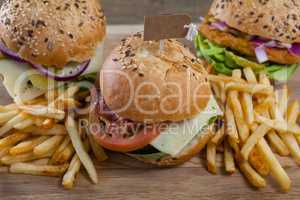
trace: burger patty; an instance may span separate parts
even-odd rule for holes
[[[250,41],[244,38],[241,38],[232,34],[228,32],[223,32],[219,30],[213,29],[210,25],[206,23],[201,25],[200,30],[201,34],[209,40],[214,43],[228,48],[239,52],[242,54],[249,56],[255,57],[256,56],[255,51],[255,45]],[[299,63],[300,61],[300,56],[290,54],[288,50],[287,49],[271,48],[266,48],[266,52],[270,61],[280,64],[292,64]]]

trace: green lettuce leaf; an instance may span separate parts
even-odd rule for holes
[[[195,44],[197,51],[197,56],[204,58],[213,66],[216,72],[227,75],[231,75],[234,69],[241,69],[246,67],[250,67],[256,72],[265,71],[271,79],[283,82],[289,80],[299,66],[298,64],[288,65],[281,65],[269,63],[260,64],[243,57],[239,56],[228,50],[218,45],[212,43],[207,39],[200,34],[199,33],[195,40]]]

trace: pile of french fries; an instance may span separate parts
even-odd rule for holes
[[[62,186],[68,189],[73,188],[76,177],[82,165],[87,172],[93,183],[97,183],[98,179],[95,167],[88,153],[92,151],[99,162],[107,159],[105,152],[100,146],[96,145],[86,130],[80,130],[78,123],[80,118],[73,111],[80,103],[73,98],[79,90],[78,86],[74,85],[64,91],[58,90],[51,90],[43,96],[25,103],[16,103],[0,107],[0,172],[5,172],[47,176],[55,176],[62,177]]]
[[[207,167],[209,172],[217,174],[216,155],[219,152],[224,155],[224,161],[225,171],[230,174],[235,173],[238,167],[252,186],[258,188],[262,188],[266,186],[266,182],[265,177],[269,175],[273,176],[280,186],[283,191],[289,191],[291,187],[291,180],[279,162],[277,155],[286,157],[290,155],[300,166],[300,128],[297,123],[299,112],[299,102],[291,99],[287,85],[281,85],[280,89],[275,89],[264,72],[255,74],[251,68],[246,68],[242,70],[234,70],[232,76],[218,75],[209,75],[213,91],[224,111],[224,116],[221,125],[217,127],[215,136],[209,142],[206,149]]]

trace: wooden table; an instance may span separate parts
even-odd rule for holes
[[[225,174],[220,166],[219,175],[211,175],[206,171],[203,156],[196,157],[181,167],[164,169],[160,169],[153,166],[144,164],[122,155],[114,153],[110,153],[110,159],[106,162],[97,164],[100,182],[98,185],[92,185],[85,174],[81,174],[75,188],[70,191],[64,190],[61,185],[61,180],[57,178],[40,177],[24,175],[4,174],[0,175],[0,200],[13,199],[74,199],[111,199],[120,200],[127,199],[131,200],[148,199],[185,199],[210,200],[245,199],[280,200],[284,199],[295,200],[300,198],[300,170],[290,158],[280,159],[292,180],[293,184],[292,191],[288,194],[281,193],[275,181],[270,178],[267,179],[269,185],[264,189],[258,190],[251,188],[245,179],[238,172],[230,176]],[[122,37],[134,32],[142,30],[142,26],[110,26],[105,53],[107,55],[110,49],[118,43]],[[296,98],[300,99],[300,86],[298,78],[300,75],[300,70],[294,77],[290,84]],[[0,88],[0,103],[4,103],[8,101],[6,92]],[[219,158],[219,166],[223,162]]]

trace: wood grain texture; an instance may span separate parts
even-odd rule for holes
[[[293,183],[291,192],[288,194],[282,194],[278,186],[272,178],[267,178],[268,186],[260,190],[256,190],[250,186],[240,173],[236,173],[230,176],[225,174],[222,168],[222,157],[218,157],[219,175],[210,175],[205,168],[205,164],[203,155],[194,158],[183,166],[174,168],[157,168],[151,165],[144,164],[125,156],[115,153],[110,153],[110,159],[103,163],[97,163],[97,170],[99,174],[99,185],[92,185],[85,172],[79,176],[74,189],[70,191],[64,190],[61,185],[61,179],[55,178],[8,174],[0,174],[0,200],[29,199],[52,199],[56,200],[75,199],[107,199],[122,200],[127,199],[134,200],[147,199],[152,200],[163,199],[167,200],[171,199],[204,200],[228,200],[235,199],[250,200],[254,199],[267,200],[280,200],[285,199],[294,200],[299,199],[300,193],[300,168],[296,166],[295,162],[288,158],[280,158],[281,163],[285,168],[291,178]],[[109,35],[105,45],[105,55],[107,56],[110,50],[125,36],[140,30],[142,30],[142,26],[109,26]],[[300,72],[299,70],[290,83],[295,98],[300,100],[300,84],[299,80]],[[7,95],[4,91],[0,89],[0,103],[7,103]]]
[[[146,15],[156,15],[166,13],[187,13],[191,15],[194,21],[198,20],[199,16],[203,16],[207,14],[206,13],[212,0],[126,0],[128,1],[122,0],[101,0],[104,10],[106,16],[107,16],[109,24],[139,24],[143,23],[144,17]]]

